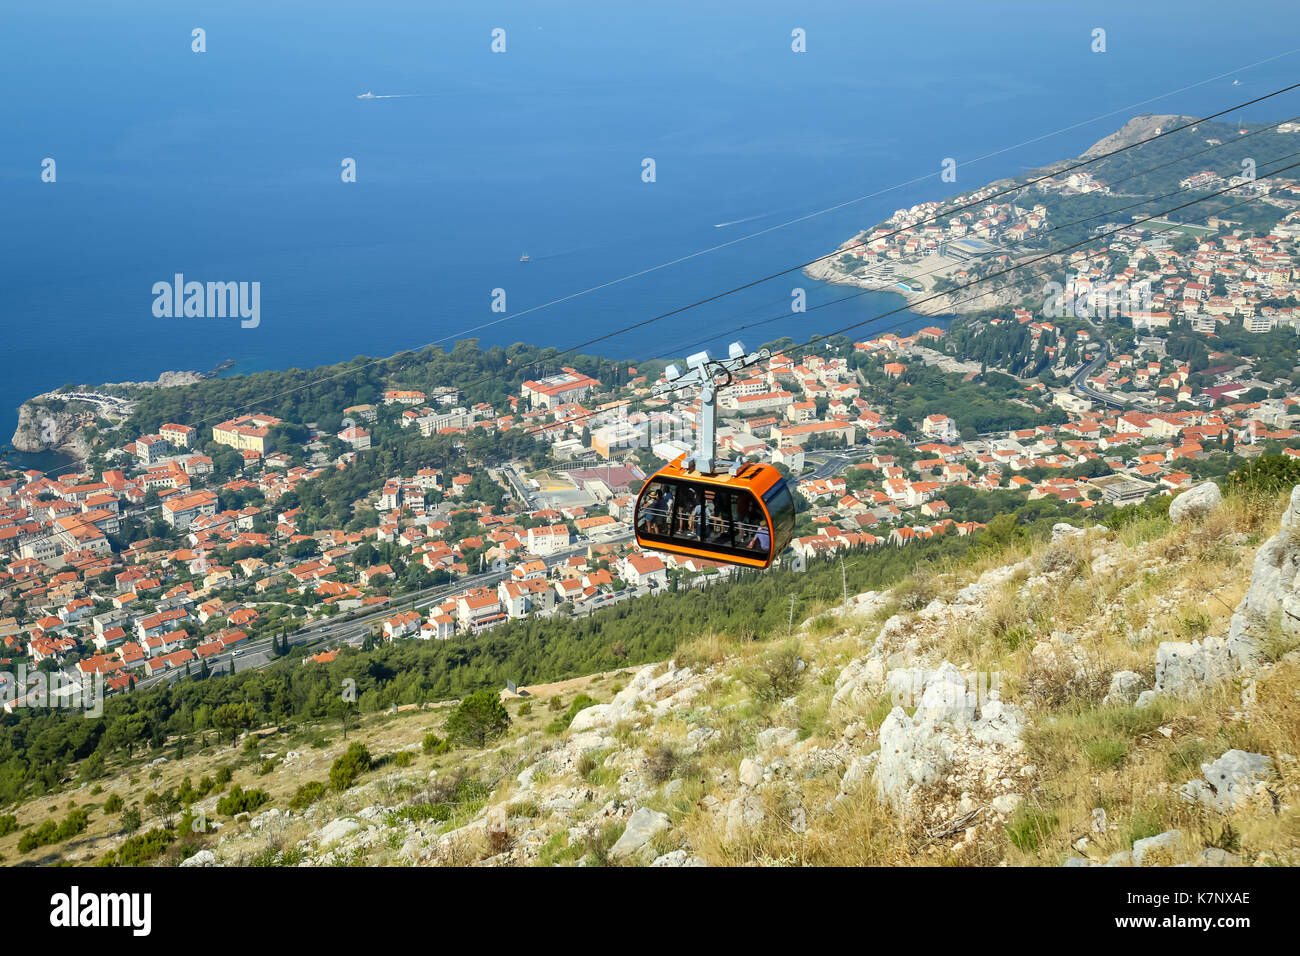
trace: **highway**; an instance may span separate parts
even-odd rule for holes
[[[346,644],[356,647],[361,645],[373,625],[403,610],[426,608],[460,592],[479,587],[493,587],[510,575],[507,570],[470,575],[452,582],[404,595],[373,610],[314,622],[288,636],[291,646],[304,648],[319,645],[319,651],[328,650]],[[264,667],[275,659],[271,649],[272,639],[269,635],[208,659],[210,672],[239,672]],[[620,543],[632,540],[632,533],[607,536],[596,541],[582,539],[573,546],[542,558],[549,569],[572,557],[583,554],[592,543]],[[142,689],[183,679],[186,669],[176,669],[136,680],[136,689]],[[650,592],[639,588],[633,595],[625,591],[617,600]],[[611,599],[600,606],[618,602]]]
[[[1100,351],[1091,361],[1080,368],[1071,378],[1071,388],[1077,393],[1084,397],[1112,408],[1123,409],[1127,407],[1127,403],[1116,399],[1110,395],[1102,393],[1088,386],[1086,382],[1099,366],[1107,360],[1110,345],[1102,339]]]

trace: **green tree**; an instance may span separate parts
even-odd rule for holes
[[[333,788],[340,792],[347,790],[361,774],[369,770],[371,765],[371,755],[365,745],[355,741],[333,764],[330,771],[330,781]]]
[[[501,736],[509,729],[510,717],[497,692],[484,688],[467,696],[456,709],[446,723],[446,730],[449,738],[459,743],[481,747],[489,741]]]
[[[234,744],[240,731],[251,726],[253,719],[253,715],[247,702],[224,704],[220,706],[213,712],[212,721],[214,726],[221,731],[229,733],[232,745]]]

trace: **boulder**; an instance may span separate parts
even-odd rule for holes
[[[745,786],[756,787],[762,782],[764,771],[762,764],[746,757],[741,762],[738,775],[739,782]]]
[[[727,843],[735,843],[742,840],[747,832],[759,826],[765,818],[766,810],[760,798],[752,792],[743,794],[732,800],[727,809],[724,827],[724,838]]]
[[[584,709],[576,714],[570,724],[570,730],[580,733],[613,725],[623,718],[623,712],[612,704],[596,704]]]
[[[1052,527],[1051,541],[1054,543],[1062,540],[1066,538],[1080,536],[1086,534],[1086,530],[1064,522],[1058,522]]]
[[[773,727],[759,732],[756,739],[757,747],[760,753],[764,753],[788,748],[794,745],[798,740],[798,731],[792,728],[784,727]]]
[[[1221,503],[1222,495],[1217,485],[1212,481],[1206,481],[1176,496],[1170,504],[1169,517],[1172,523],[1176,525],[1191,521],[1198,521]]]
[[[678,849],[658,857],[649,865],[653,867],[702,867],[707,866],[706,861],[697,856],[691,856],[685,849]]]
[[[1010,816],[1020,805],[1023,801],[1023,797],[1019,794],[1015,793],[1009,793],[997,796],[992,800],[990,805],[994,811],[1004,816]]]
[[[1236,669],[1226,642],[1222,638],[1209,637],[1197,642],[1162,642],[1157,649],[1154,691],[1158,694],[1183,697],[1191,696],[1232,675]]]
[[[1219,848],[1206,848],[1196,857],[1196,865],[1201,866],[1221,867],[1241,864],[1242,858],[1237,855]]]
[[[670,820],[665,814],[646,807],[641,807],[631,814],[627,821],[625,830],[610,850],[610,856],[616,859],[627,857],[644,847],[658,833],[670,827]]]
[[[1111,680],[1108,692],[1103,700],[1103,705],[1128,705],[1134,703],[1143,689],[1144,680],[1140,674],[1132,671],[1118,671],[1113,674]]]
[[[316,835],[318,843],[325,845],[342,839],[360,829],[361,824],[353,818],[337,818],[319,830]]]
[[[199,851],[181,862],[180,867],[210,867],[218,865],[217,860],[212,851],[204,849]]]
[[[1267,783],[1274,775],[1274,761],[1266,755],[1234,749],[1226,752],[1215,761],[1202,764],[1203,779],[1190,781],[1180,788],[1180,795],[1188,801],[1204,805],[1223,813],[1231,812],[1268,799]]]
[[[1229,652],[1237,666],[1243,668],[1253,667],[1259,660],[1260,638],[1271,627],[1279,624],[1286,635],[1300,634],[1300,580],[1296,577],[1300,571],[1300,485],[1292,493],[1288,507],[1281,520],[1278,533],[1264,543],[1256,553],[1249,589],[1231,618],[1227,643]]]
[[[1172,854],[1177,848],[1182,836],[1181,831],[1174,829],[1149,838],[1141,839],[1134,842],[1132,850],[1133,866],[1154,865],[1160,865],[1168,855]]]
[[[987,791],[996,781],[1013,776],[1021,765],[1023,716],[1016,707],[1003,703],[995,690],[980,702],[957,667],[946,661],[938,670],[903,669],[892,671],[886,682],[889,687],[914,693],[919,682],[921,691],[916,711],[910,717],[902,707],[895,707],[881,725],[879,755],[872,774],[880,796],[903,813],[914,806],[919,792],[947,777],[950,784],[965,784],[964,789]]]
[[[841,781],[840,790],[842,794],[850,793],[866,779],[872,772],[880,756],[880,751],[873,751],[865,755],[854,755],[850,760]]]

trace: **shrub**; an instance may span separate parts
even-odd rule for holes
[[[802,681],[803,666],[796,646],[787,646],[771,655],[759,666],[749,669],[742,677],[758,704],[772,704],[796,694]]]
[[[217,803],[217,812],[223,815],[235,816],[241,813],[252,812],[270,801],[269,794],[262,790],[256,789],[245,791],[239,785],[235,785],[227,796],[220,799]]]
[[[12,814],[7,814],[0,817],[0,837],[9,835],[18,829],[17,817]]]
[[[333,788],[340,792],[347,790],[361,774],[370,769],[372,760],[368,749],[361,742],[353,742],[343,755],[336,759],[330,770],[330,781]]]
[[[504,736],[510,725],[510,716],[496,691],[485,689],[469,694],[458,706],[446,723],[446,730],[450,739],[462,744],[483,747],[488,741]]]
[[[582,692],[573,701],[567,711],[548,725],[547,732],[557,734],[567,729],[579,712],[598,703],[595,699]]]
[[[52,820],[46,820],[38,827],[23,834],[20,838],[18,844],[19,851],[24,853],[42,846],[62,842],[83,832],[88,824],[89,815],[84,809],[73,809],[63,821],[57,824]]]
[[[104,801],[103,810],[106,814],[117,813],[122,810],[124,802],[120,795],[113,793]]]
[[[399,751],[394,754],[392,758],[393,764],[399,768],[409,766],[414,760],[414,755],[409,751]]]
[[[300,785],[289,803],[289,809],[293,811],[303,811],[319,799],[327,790],[326,784],[318,781],[312,781]]]
[[[1034,853],[1057,826],[1057,819],[1055,815],[1023,803],[1007,822],[1005,826],[1008,837],[1014,846],[1024,852]]]
[[[646,748],[645,771],[651,780],[656,784],[663,783],[671,779],[681,764],[681,757],[670,744],[660,741],[655,741]]]
[[[1225,480],[1229,490],[1250,493],[1277,494],[1300,483],[1300,460],[1280,455],[1263,455],[1230,473]]]
[[[436,755],[441,755],[450,752],[451,748],[450,742],[433,733],[427,733],[423,739],[422,748],[425,754]]]
[[[107,867],[133,867],[140,866],[162,854],[176,838],[175,830],[160,828],[155,828],[147,833],[129,838],[115,850],[110,850],[96,865]]]

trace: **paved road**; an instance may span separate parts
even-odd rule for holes
[[[827,454],[823,457],[813,458],[806,456],[806,460],[814,463],[816,467],[811,473],[799,477],[798,480],[819,479],[825,479],[842,473],[850,464],[854,464],[875,454],[875,449],[869,445],[864,445],[836,451]]]
[[[1124,409],[1128,403],[1117,399],[1110,395],[1097,391],[1086,384],[1087,380],[1101,364],[1107,360],[1109,349],[1109,343],[1102,341],[1100,350],[1094,359],[1079,369],[1071,378],[1071,387],[1080,395],[1113,408]]]
[[[319,645],[319,650],[328,650],[345,644],[356,647],[360,646],[370,632],[371,626],[402,610],[426,608],[464,590],[479,587],[492,587],[510,575],[508,570],[470,575],[452,582],[405,595],[376,609],[345,620],[329,619],[313,623],[289,635],[290,644],[294,647],[310,647]],[[210,671],[229,673],[232,665],[235,673],[263,667],[275,659],[271,649],[272,637],[265,637],[208,659]],[[549,569],[576,555],[583,554],[591,543],[620,543],[632,540],[632,535],[628,533],[591,542],[586,540],[542,559]],[[136,684],[137,689],[147,688],[164,682],[173,683],[186,675],[183,668],[140,679]],[[634,595],[622,591],[625,600]]]

